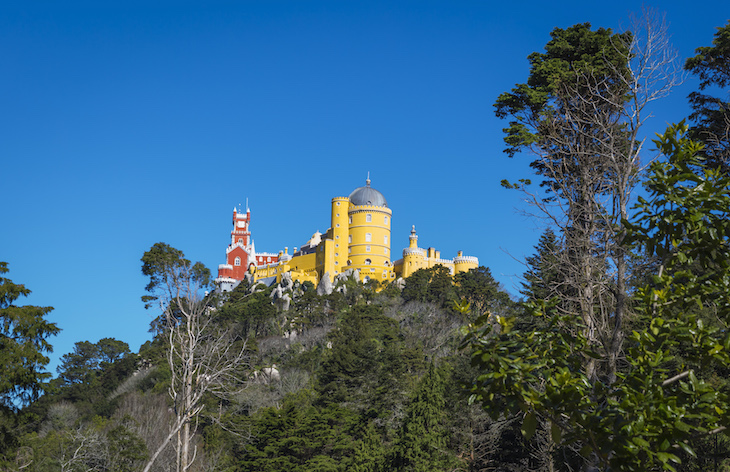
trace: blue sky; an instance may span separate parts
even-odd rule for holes
[[[0,230],[0,260],[9,262],[9,277],[34,291],[24,303],[56,307],[49,318],[64,330],[52,340],[55,350],[50,368],[79,341],[113,337],[128,342],[134,351],[149,338],[148,324],[157,313],[144,310],[140,299],[146,282],[140,271],[142,254],[158,241],[166,242],[215,271],[224,262],[233,206],[249,201],[256,250],[276,252],[285,246],[301,246],[314,232],[328,229],[330,198],[347,195],[371,174],[372,185],[385,195],[393,211],[392,248],[395,255],[407,244],[410,227],[415,223],[422,247],[434,246],[450,259],[459,250],[478,257],[507,289],[516,294],[524,256],[530,255],[542,230],[541,223],[521,215],[519,194],[500,188],[499,180],[529,177],[529,156],[505,157],[501,140],[504,123],[494,117],[492,105],[498,94],[527,79],[527,54],[543,49],[552,29],[582,22],[615,29],[628,24],[628,15],[641,9],[640,1],[490,2],[481,1],[345,2],[262,1],[256,2],[75,2],[4,2],[0,8],[0,193],[4,206]],[[692,4],[671,0],[657,6],[666,12],[675,47],[686,58],[699,46],[710,45],[715,29],[730,18],[727,0]],[[649,136],[689,114],[685,98],[698,82],[692,77],[653,109],[655,117],[644,130]]]

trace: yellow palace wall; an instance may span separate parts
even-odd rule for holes
[[[385,206],[367,205],[355,205],[346,197],[335,197],[331,203],[331,226],[321,237],[321,242],[316,246],[314,251],[306,254],[289,255],[287,250],[280,252],[279,262],[255,268],[254,280],[275,277],[279,283],[284,273],[290,272],[293,279],[301,282],[309,281],[316,285],[327,272],[333,277],[349,269],[359,269],[361,282],[374,279],[384,282],[394,281],[396,277],[407,277],[420,268],[430,268],[437,264],[445,265],[452,273],[469,270],[478,266],[477,258],[458,256],[453,260],[441,259],[439,252],[432,248],[424,250],[417,247],[417,238],[414,227],[411,233],[410,244],[403,252],[403,259],[393,262],[391,250],[391,232],[392,210]]]

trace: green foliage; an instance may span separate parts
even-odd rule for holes
[[[43,390],[43,382],[51,376],[42,370],[49,360],[45,353],[53,351],[48,339],[60,331],[55,324],[46,321],[45,316],[53,309],[49,307],[19,306],[15,304],[19,298],[27,296],[32,292],[24,286],[14,283],[9,279],[0,276],[0,409],[12,410],[35,399]],[[0,275],[8,272],[7,263],[0,261]]]
[[[298,399],[291,398],[280,408],[266,408],[258,417],[254,427],[254,440],[246,447],[238,469],[265,472],[306,472],[315,470],[326,471],[344,471],[342,460],[352,452],[353,440],[349,432],[355,417],[349,410],[332,404],[320,408],[300,403]]]
[[[477,309],[479,313],[489,310],[493,312],[501,312],[511,309],[513,305],[508,294],[501,289],[499,284],[493,277],[489,268],[482,266],[465,272],[461,272],[454,275],[453,279],[455,287],[455,294],[457,298],[467,301],[473,309]]]
[[[130,472],[139,471],[148,455],[144,441],[133,431],[135,424],[129,417],[114,421],[95,418],[87,423],[68,425],[62,428],[53,428],[41,434],[32,434],[25,438],[23,446],[19,452],[16,462],[20,469],[41,472],[67,471],[72,472],[101,471]]]
[[[411,301],[432,302],[444,307],[449,306],[455,298],[456,293],[453,284],[453,280],[448,269],[438,263],[436,266],[428,269],[419,269],[405,280],[405,286],[401,295],[404,301]]]
[[[65,383],[70,384],[86,382],[90,382],[92,375],[98,372],[104,365],[108,365],[130,353],[127,343],[111,338],[103,338],[97,343],[92,343],[88,341],[76,342],[72,353],[65,354],[61,359],[61,364],[57,369],[59,376]]]
[[[145,290],[151,294],[142,296],[142,300],[145,304],[145,308],[151,307],[160,297],[160,292],[167,294],[178,291],[180,287],[188,287],[192,285],[202,289],[210,286],[210,271],[200,261],[193,264],[185,258],[183,252],[159,241],[153,245],[142,257],[142,274],[150,278]]]
[[[389,470],[386,466],[386,459],[387,449],[384,447],[382,435],[377,431],[373,421],[370,421],[367,425],[362,433],[362,437],[356,440],[354,444],[351,456],[344,461],[345,469],[349,472],[385,472]]]
[[[664,269],[654,276],[651,285],[637,292],[637,308],[649,322],[648,329],[630,333],[626,355],[627,367],[613,384],[587,378],[582,369],[587,358],[596,357],[584,336],[578,319],[552,311],[557,299],[549,303],[538,300],[528,304],[535,316],[551,316],[548,328],[526,331],[513,328],[514,320],[486,316],[467,328],[464,345],[469,347],[472,363],[482,371],[472,386],[472,401],[478,402],[495,418],[502,414],[522,414],[522,433],[528,439],[532,437],[540,420],[551,423],[552,439],[557,445],[578,445],[585,460],[609,471],[644,471],[654,467],[674,471],[682,456],[694,456],[697,439],[724,430],[730,423],[730,401],[726,391],[716,389],[703,369],[693,369],[671,353],[680,350],[697,366],[730,365],[730,333],[708,326],[695,314],[697,307],[712,303],[718,317],[727,321],[730,314],[729,272],[730,210],[730,179],[713,170],[703,168],[696,154],[702,147],[686,138],[684,124],[670,128],[656,143],[669,162],[653,164],[647,185],[652,199],[640,201],[640,211],[635,223],[629,226],[633,239],[662,260]],[[698,263],[705,269],[696,274],[685,270],[688,261]]]
[[[244,284],[240,284],[230,294],[228,299],[219,310],[221,319],[232,321],[238,324],[242,336],[247,337],[265,336],[279,333],[275,322],[278,314],[276,307],[273,305],[269,296],[271,289],[249,294],[246,291]]]
[[[699,92],[692,92],[688,97],[694,113],[689,117],[695,124],[690,130],[690,137],[704,144],[705,148],[700,153],[708,159],[708,165],[712,167],[720,166],[727,172],[730,168],[730,103],[725,99],[700,92],[710,87],[726,88],[730,85],[730,20],[726,25],[718,28],[711,47],[700,47],[695,50],[696,55],[686,60],[685,69],[700,78]]]
[[[403,361],[401,354],[405,349],[396,323],[390,318],[383,315],[381,308],[370,305],[356,305],[350,314],[340,320],[339,327],[330,335],[332,346],[322,363],[319,378],[318,392],[322,403],[346,403],[361,411],[371,411],[370,415],[390,415],[392,407],[402,386],[403,376],[409,367]]]
[[[392,470],[419,472],[434,472],[451,469],[455,461],[446,449],[447,435],[443,423],[445,413],[444,386],[442,375],[432,362],[429,366],[428,370],[421,380],[410,403],[407,407],[405,417],[394,448]]]
[[[555,294],[555,290],[556,286],[560,285],[560,269],[558,265],[558,254],[561,250],[559,241],[554,232],[548,228],[541,236],[536,247],[536,254],[526,258],[527,270],[523,276],[525,281],[522,285],[521,293],[530,300],[550,300]]]
[[[23,285],[13,283],[10,279],[1,276],[8,272],[7,263],[0,262],[0,458],[14,445],[18,431],[18,408],[36,399],[47,387],[46,380],[52,375],[43,370],[49,361],[45,354],[53,350],[48,338],[61,331],[56,325],[47,321],[45,317],[52,309],[51,307],[21,306],[16,305],[16,301],[21,297],[27,296],[32,292]]]
[[[579,94],[585,85],[581,85],[585,76],[594,77],[604,91],[622,87],[621,75],[628,73],[627,66],[628,52],[625,47],[630,38],[630,34],[614,35],[611,30],[602,28],[592,32],[590,23],[582,23],[566,29],[556,28],[551,32],[551,40],[545,45],[545,53],[534,52],[527,57],[530,63],[530,75],[526,83],[518,84],[509,92],[501,93],[495,104],[497,118],[512,118],[505,132],[506,153],[511,157],[524,148],[541,142],[542,124],[556,112],[560,106],[555,100],[557,95],[567,86]],[[536,160],[533,165],[540,174],[542,170]]]

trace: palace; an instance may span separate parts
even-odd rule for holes
[[[465,256],[460,251],[455,259],[441,259],[440,252],[433,248],[422,249],[417,246],[418,238],[414,226],[411,231],[408,247],[403,250],[403,257],[393,262],[390,248],[392,211],[382,193],[371,187],[369,178],[365,186],[357,188],[347,197],[334,197],[331,202],[331,227],[323,234],[316,231],[305,245],[289,254],[288,247],[277,253],[256,253],[250,230],[251,214],[247,207],[245,215],[234,208],[230,245],[226,250],[226,264],[220,264],[216,281],[221,291],[230,291],[250,272],[255,280],[271,284],[281,281],[283,274],[290,273],[293,280],[312,282],[316,286],[325,276],[331,280],[337,275],[351,269],[358,270],[362,283],[373,279],[383,282],[393,281],[400,277],[406,278],[418,269],[431,267],[440,264],[448,268],[452,274],[478,267],[479,263],[477,257]]]

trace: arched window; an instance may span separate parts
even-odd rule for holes
[[[365,259],[365,265],[371,265],[372,262],[371,259],[367,258],[369,259]]]
[[[240,266],[241,264],[241,259],[240,257],[236,257],[234,263],[235,266]]]
[[[348,243],[350,243],[351,245],[352,241],[352,237],[350,234],[348,237]]]
[[[385,216],[384,219],[384,223],[387,224],[388,224],[388,216]]]
[[[371,242],[372,240],[372,234],[370,233],[366,233],[365,237],[365,241],[367,242]]]
[[[388,237],[386,234],[384,237],[384,244],[388,244]]]
[[[239,243],[243,244],[243,238],[239,238],[238,240],[238,244]]]
[[[366,222],[371,222],[372,220],[372,215],[370,214],[366,214]]]

